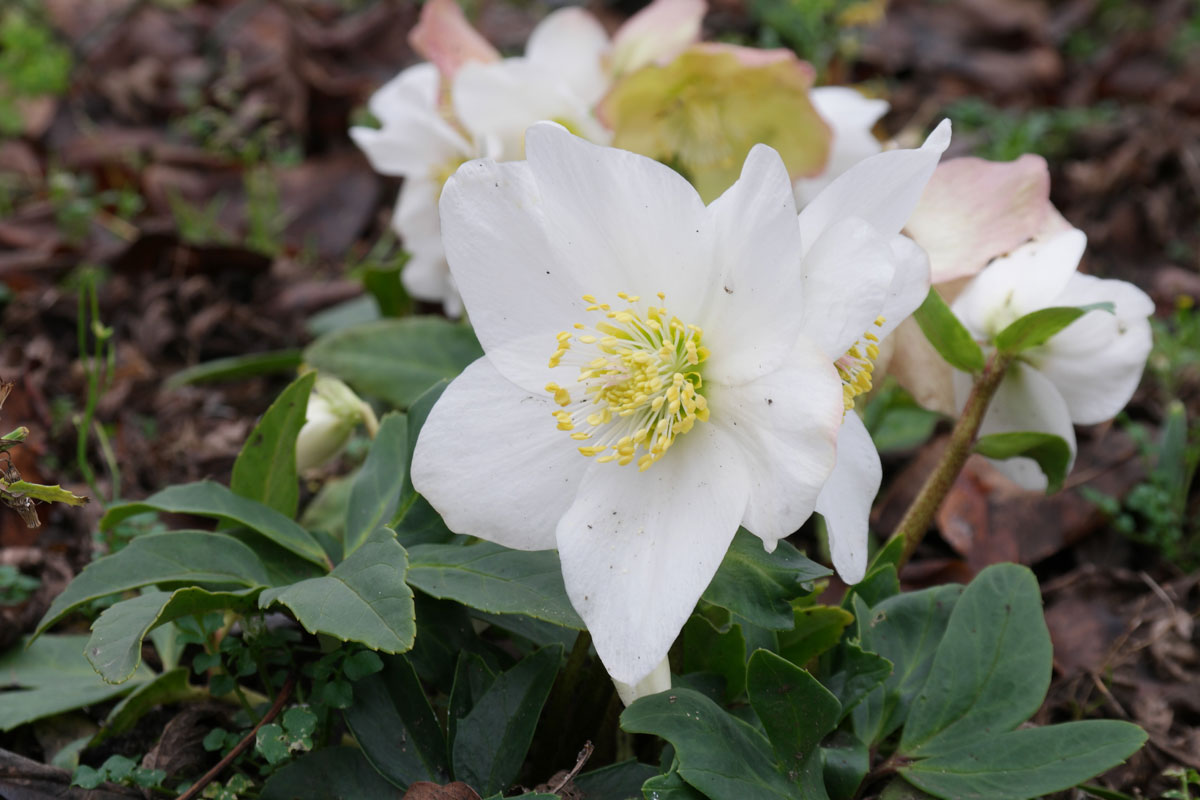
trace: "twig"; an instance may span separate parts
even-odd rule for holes
[[[288,698],[295,683],[296,677],[293,673],[288,678],[277,696],[273,705],[251,731],[219,762],[186,791],[175,800],[192,800],[227,767],[250,746],[254,740],[259,729],[264,725],[272,721],[281,711]]]
[[[594,750],[594,745],[588,740],[584,745],[577,757],[577,761],[571,771],[566,774],[558,783],[550,787],[549,792],[556,795],[566,784],[571,782],[581,771],[584,766],[590,758]]]

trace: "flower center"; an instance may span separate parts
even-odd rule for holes
[[[879,357],[878,335],[868,330],[845,354],[836,361],[835,365],[843,383],[844,409],[848,411],[854,408],[856,397],[871,391],[875,361]],[[874,322],[875,327],[881,327],[886,321],[881,315]]]
[[[639,297],[622,292],[617,295],[629,307],[618,311],[586,294],[587,310],[602,316],[592,327],[576,322],[574,332],[564,331],[557,335],[557,346],[549,361],[549,367],[568,366],[578,367],[577,385],[569,388],[550,382],[545,388],[561,408],[553,413],[559,430],[570,432],[572,439],[586,443],[577,447],[582,455],[625,466],[636,460],[640,470],[646,470],[669,449],[676,437],[690,431],[697,420],[708,420],[707,399],[701,394],[702,380],[698,366],[709,357],[708,350],[701,345],[702,330],[670,315],[664,306],[643,305]],[[658,293],[660,303],[665,302],[665,295]]]

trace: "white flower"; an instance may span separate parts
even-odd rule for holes
[[[297,437],[296,446],[297,470],[304,471],[321,466],[337,456],[348,442],[359,423],[365,423],[372,437],[378,424],[371,408],[340,380],[322,375],[317,378],[306,407],[306,420]]]
[[[1101,279],[1075,272],[1087,244],[1083,232],[1071,229],[1043,240],[1031,242],[992,262],[963,290],[951,308],[977,340],[987,343],[1015,319],[1045,307],[1078,306],[1107,302],[1114,304],[1115,313],[1097,310],[1086,314],[1038,347],[1024,352],[1006,374],[985,416],[979,434],[1025,431],[1050,433],[1065,439],[1074,458],[1076,446],[1073,424],[1094,424],[1113,418],[1129,400],[1138,384],[1152,344],[1149,318],[1155,307],[1147,294],[1126,281]],[[1047,481],[1032,459],[1017,458],[995,463],[1003,472],[1028,489],[1045,489]],[[955,389],[960,409],[971,387],[971,377],[956,372]]]
[[[797,219],[790,181],[779,155],[761,144],[751,151],[738,181],[707,208],[684,178],[662,164],[628,152],[591,145],[554,125],[540,124],[526,132],[527,163],[469,162],[449,181],[440,202],[448,259],[485,354],[448,386],[422,430],[413,459],[413,484],[443,516],[448,528],[520,549],[558,548],[569,598],[590,629],[599,656],[615,681],[636,688],[661,662],[742,524],[771,549],[809,516],[835,462],[835,443],[845,410],[842,382],[833,364],[872,327],[886,303],[898,260],[892,241],[929,175],[913,173],[907,152],[880,164],[871,185],[850,184]],[[930,148],[934,161],[949,132],[944,129]]]
[[[814,199],[825,187],[855,164],[880,152],[883,148],[872,132],[873,127],[888,110],[889,104],[884,100],[867,98],[857,91],[846,87],[831,86],[813,89],[809,94],[813,106],[832,130],[830,154],[824,170],[816,177],[798,179],[794,185],[797,205],[802,208]]]

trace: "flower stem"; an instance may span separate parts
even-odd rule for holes
[[[990,359],[974,385],[938,464],[930,474],[898,525],[892,539],[903,539],[904,546],[897,565],[897,570],[908,561],[927,531],[938,508],[945,498],[971,452],[972,446],[991,400],[998,388],[1014,356],[996,353]]]

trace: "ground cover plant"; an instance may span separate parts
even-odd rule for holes
[[[0,270],[4,283],[0,554],[0,795],[21,797],[400,798],[1186,798],[1200,787],[1196,552],[1198,199],[1195,189],[1196,8],[1183,4],[838,2],[466,3],[54,0],[0,11]]]

